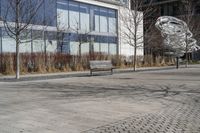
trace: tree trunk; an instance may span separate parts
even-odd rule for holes
[[[44,42],[44,52],[45,56],[44,54],[45,62],[45,67],[47,68],[48,67],[47,64],[47,42],[46,44],[47,39],[44,31],[43,32],[43,37],[45,41]]]
[[[134,50],[134,71],[136,71],[136,67],[137,59],[137,49],[135,45]]]
[[[19,46],[19,35],[16,35],[16,79],[19,79],[20,77],[20,59]]]
[[[79,43],[79,56],[78,54],[79,58],[79,63],[81,63],[81,43]]]
[[[179,57],[176,57],[176,68],[179,69]]]
[[[16,19],[14,20],[16,20],[15,24],[16,24],[15,30],[16,32],[16,36],[15,34],[16,38],[16,79],[19,79],[20,77],[20,55],[19,50],[20,40],[19,36],[20,38],[20,34],[19,29],[20,29],[19,22],[19,18],[20,12],[19,14],[20,6],[19,8],[20,1],[18,0],[16,0]]]
[[[79,43],[79,55],[81,58],[81,43]]]
[[[136,30],[137,26],[137,22],[135,17],[134,20],[135,25],[134,30],[134,34],[135,32],[134,37],[134,71],[136,71],[136,67],[137,57],[137,28]],[[135,13],[136,15],[136,10]]]
[[[186,50],[185,48],[186,61],[185,67],[187,68],[188,66],[188,42],[187,33],[186,36]]]

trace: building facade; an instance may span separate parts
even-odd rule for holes
[[[125,54],[126,56],[127,51],[121,49],[122,41],[123,43],[120,33],[121,26],[120,21],[119,12],[126,7],[127,8],[129,4],[127,0],[115,0],[111,1],[99,0],[44,0],[30,24],[24,31],[20,38],[21,42],[20,49],[20,53],[40,52],[57,52],[64,53],[72,55],[84,54],[88,54],[92,52],[97,53],[104,53],[107,55]],[[9,34],[6,30],[5,25],[1,20],[0,27],[0,53],[15,52],[16,44],[15,46],[15,41]],[[7,0],[1,0],[1,16],[3,17],[7,15],[6,19],[11,23],[15,21],[12,17],[12,12],[5,11],[9,8],[9,4]],[[26,23],[25,17],[22,22]],[[130,50],[127,46],[125,49]]]

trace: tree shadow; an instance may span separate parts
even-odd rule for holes
[[[169,85],[159,85],[155,86],[156,88],[143,85],[130,85],[126,87],[124,86],[108,86],[110,87],[103,86],[99,84],[73,84],[55,83],[43,82],[41,83],[31,83],[12,85],[9,87],[16,88],[20,88],[20,92],[27,91],[33,93],[40,93],[46,97],[46,98],[59,99],[70,99],[91,98],[108,98],[112,97],[119,98],[128,98],[134,100],[140,101],[157,100],[164,100],[178,102],[183,103],[185,102],[181,100],[177,100],[176,97],[187,95],[194,95],[199,97],[200,95],[200,90],[198,89],[191,89],[187,90],[187,87],[183,85],[177,86],[179,89],[175,90],[173,86]],[[200,102],[197,99],[196,102]]]

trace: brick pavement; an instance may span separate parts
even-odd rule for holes
[[[167,107],[157,113],[141,114],[135,116],[129,117],[123,120],[112,123],[92,129],[82,132],[83,133],[199,133],[200,131],[200,104],[199,97],[195,99],[190,99],[190,96],[185,96],[185,98],[181,100],[183,102],[177,103],[168,103]]]

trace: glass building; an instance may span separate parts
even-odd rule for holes
[[[117,54],[118,44],[118,31],[117,27],[118,21],[118,10],[115,8],[110,8],[107,6],[102,6],[98,4],[92,3],[87,3],[82,0],[78,1],[70,0],[44,0],[31,22],[32,26],[24,31],[24,33],[20,39],[22,43],[20,46],[20,52],[41,52],[45,51],[50,52],[58,52],[70,54],[75,55],[79,54],[79,49],[81,49],[81,54],[86,54],[90,52],[99,52],[107,54],[113,55]],[[15,40],[10,37],[6,31],[3,24],[1,24],[0,33],[1,37],[0,44],[0,52],[15,52]],[[1,0],[1,16],[5,16],[8,5],[8,0]],[[14,21],[12,12],[9,12],[6,18],[7,21],[12,22]],[[24,17],[21,21],[25,23],[27,21]]]
[[[21,43],[20,48],[20,53],[46,52],[50,52],[54,53],[56,52],[68,54],[72,55],[76,55],[94,53],[102,53],[108,55],[127,54],[126,50],[122,50],[123,48],[122,43],[124,39],[120,36],[123,24],[120,21],[119,13],[122,8],[127,8],[129,4],[129,0],[113,0],[109,1],[105,0],[43,0],[36,13],[32,19],[29,26],[24,30],[20,38]],[[8,30],[5,26],[2,21],[0,24],[0,53],[15,52],[16,47],[14,39],[9,35]],[[8,10],[10,0],[0,0],[0,7],[1,17],[8,21],[12,25],[13,22],[15,22],[15,14],[12,10]],[[36,0],[27,0],[31,2],[30,3],[26,0],[22,0],[26,6],[23,5],[20,11],[21,18],[19,22],[26,23],[28,20],[29,10],[30,5],[27,4],[33,4]],[[129,50],[129,53],[132,53],[132,48],[126,45],[126,49]]]

